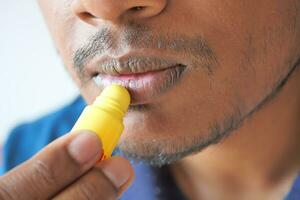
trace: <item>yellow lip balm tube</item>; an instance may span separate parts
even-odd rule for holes
[[[101,94],[95,100],[92,105],[88,105],[83,111],[78,120],[73,127],[72,131],[82,130],[86,130],[91,131],[97,134],[102,143],[103,150],[103,154],[101,160],[109,158],[117,144],[122,132],[124,128],[123,121],[124,116],[128,109],[130,102],[130,96],[128,91],[123,86],[117,85],[112,85],[105,88]]]

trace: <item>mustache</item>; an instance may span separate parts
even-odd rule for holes
[[[167,68],[176,66],[180,66],[184,67],[185,66],[181,64],[176,62],[177,61],[168,60],[156,57],[149,57],[151,56],[143,57],[136,56],[134,57],[129,57],[125,59],[112,59],[102,60],[98,62],[98,66],[102,66],[97,70],[98,73],[103,74],[117,75],[124,74],[140,73],[144,73],[148,71],[155,71],[162,70]]]
[[[174,33],[171,33],[158,35],[146,25],[134,24],[133,25],[129,25],[121,29],[118,34],[108,27],[101,27],[96,33],[90,37],[84,45],[75,51],[73,58],[73,66],[79,73],[83,73],[86,65],[89,61],[96,57],[101,57],[101,55],[109,55],[113,51],[121,52],[128,48],[145,49],[151,49],[162,50],[172,54],[182,55],[182,56],[186,57],[193,66],[200,66],[206,69],[209,74],[213,73],[213,66],[218,63],[216,55],[205,39],[201,36],[191,37]]]

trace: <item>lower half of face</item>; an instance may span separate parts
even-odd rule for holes
[[[171,75],[160,74],[151,76],[154,80],[141,90],[132,90],[135,100],[125,118],[125,130],[120,141],[120,148],[126,154],[135,158],[147,160],[153,164],[166,164],[202,149],[221,140],[224,136],[230,133],[239,123],[268,98],[295,68],[296,64],[299,60],[300,28],[299,21],[300,15],[295,8],[299,7],[299,1],[291,0],[284,1],[276,0],[261,1],[257,0],[241,1],[235,0],[231,2],[215,0],[207,2],[194,0],[189,0],[189,4],[180,0],[173,0],[163,14],[137,22],[149,28],[155,37],[168,40],[164,43],[180,44],[176,38],[181,38],[187,44],[161,48],[156,44],[147,45],[147,48],[129,42],[125,45],[119,41],[114,43],[118,50],[123,46],[127,46],[127,50],[122,49],[125,53],[132,48],[136,52],[147,52],[153,57],[163,58],[174,60],[181,66],[180,73]],[[104,83],[94,81],[97,74],[85,73],[79,74],[78,70],[74,69],[74,53],[84,46],[91,36],[101,29],[101,27],[94,28],[81,22],[68,10],[68,3],[64,4],[67,8],[59,11],[63,1],[55,1],[51,3],[41,1],[41,6],[45,11],[45,15],[60,52],[68,68],[88,103],[92,102],[102,89]],[[47,11],[51,6],[58,10],[55,16]],[[106,49],[105,55],[112,53],[115,49]],[[147,40],[141,36],[137,40]],[[118,36],[122,37],[121,30]]]

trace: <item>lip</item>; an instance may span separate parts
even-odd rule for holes
[[[106,57],[95,61],[89,66],[93,69],[92,74],[94,83],[99,87],[103,88],[112,84],[118,84],[128,88],[132,98],[131,105],[137,105],[148,104],[156,97],[171,89],[181,78],[185,70],[186,66],[172,60],[155,57],[132,56],[130,57],[123,57],[118,59]]]

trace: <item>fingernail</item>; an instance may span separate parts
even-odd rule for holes
[[[83,164],[87,163],[92,160],[96,159],[96,157],[99,157],[101,152],[101,145],[99,140],[96,134],[89,132],[83,132],[85,133],[80,133],[72,140],[68,146],[68,151],[72,158],[78,162],[79,164]]]
[[[112,183],[116,188],[120,188],[127,183],[130,179],[132,175],[132,172],[128,170],[129,167],[125,165],[129,165],[127,163],[123,163],[123,161],[119,159],[113,159],[115,158],[112,159],[103,161],[100,166],[100,167],[105,175]]]

